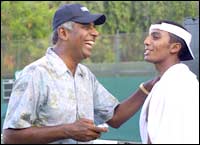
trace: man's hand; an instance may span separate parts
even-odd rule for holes
[[[94,122],[91,120],[83,118],[80,119],[73,123],[69,126],[68,127],[70,128],[66,128],[65,132],[67,135],[68,136],[73,139],[79,141],[88,141],[96,139],[100,137],[101,136],[101,132],[106,132],[109,130],[105,127],[99,127],[95,126]]]

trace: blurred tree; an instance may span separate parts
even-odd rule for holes
[[[142,60],[143,42],[144,36],[143,32],[147,32],[150,24],[161,19],[166,19],[173,20],[179,23],[182,23],[185,17],[199,17],[199,1],[12,1],[3,1],[1,4],[1,50],[2,54],[1,61],[3,68],[8,68],[7,72],[13,73],[16,69],[21,69],[27,64],[40,57],[45,53],[46,49],[51,43],[51,39],[52,27],[51,29],[52,18],[55,11],[59,6],[65,3],[80,3],[87,7],[93,13],[105,13],[107,20],[103,26],[98,26],[97,29],[100,33],[102,37],[98,40],[93,52],[93,56],[86,62],[115,62],[116,55],[115,48],[115,35],[118,31],[120,35],[120,42],[118,47],[121,51],[120,56],[120,61],[129,61]],[[124,36],[124,34],[130,35],[128,37]],[[134,36],[129,34],[134,33]],[[9,65],[13,67],[6,67]]]

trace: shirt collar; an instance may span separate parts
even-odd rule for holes
[[[67,67],[63,61],[53,50],[54,49],[50,47],[50,48],[47,49],[46,54],[47,60],[51,69],[59,76],[65,74],[66,72],[70,73],[70,71],[68,67]],[[77,68],[75,74],[81,76],[82,78],[85,74],[79,63],[77,66]]]
[[[85,73],[83,68],[81,64],[78,64],[76,71],[76,73],[78,76],[85,77],[86,73]]]

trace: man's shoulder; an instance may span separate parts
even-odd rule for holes
[[[42,57],[39,59],[31,63],[24,67],[25,68],[21,71],[24,73],[32,73],[41,69],[42,68],[48,67],[47,66],[47,64],[45,56],[43,57]]]

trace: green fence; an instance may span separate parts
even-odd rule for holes
[[[121,101],[125,99],[131,95],[138,87],[138,85],[142,82],[148,80],[148,79],[153,77],[149,76],[125,76],[123,77],[102,77],[98,78],[101,83],[116,97]],[[108,133],[104,133],[101,138],[103,139],[120,140],[125,140],[129,141],[140,142],[139,125],[139,118],[140,112],[139,110],[133,117],[123,124],[120,128],[116,129],[110,127]]]

